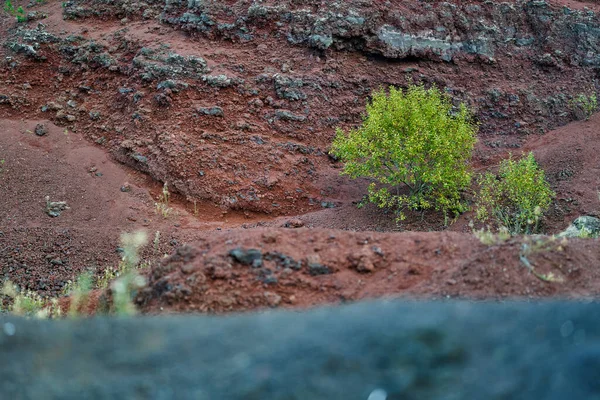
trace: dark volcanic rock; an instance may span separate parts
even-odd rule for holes
[[[48,128],[43,124],[37,124],[34,131],[37,136],[44,136],[48,134]]]
[[[259,267],[262,262],[262,254],[259,250],[253,249],[245,249],[237,248],[229,252],[229,255],[233,258],[238,262],[244,265],[251,265],[254,267]]]

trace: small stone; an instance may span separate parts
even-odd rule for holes
[[[271,275],[264,278],[263,278],[262,282],[267,285],[271,285],[276,284],[278,283],[278,279],[274,276]]]
[[[273,308],[278,307],[281,302],[282,298],[278,294],[271,292],[264,292],[263,295],[264,296],[266,300],[268,305]]]
[[[194,266],[191,264],[193,263],[187,263],[181,266],[181,271],[185,274],[189,274],[193,272],[194,270]]]
[[[62,110],[63,108],[63,106],[54,102],[50,102],[41,108],[43,112],[50,111],[55,111]]]
[[[306,117],[302,115],[298,115],[294,114],[290,111],[286,110],[278,110],[275,112],[275,116],[279,119],[285,121],[291,121],[302,122],[306,121]]]
[[[324,275],[331,274],[332,272],[330,268],[320,263],[316,263],[312,262],[314,263],[309,263],[308,266],[309,274],[312,276]]]
[[[147,164],[148,160],[148,158],[144,156],[139,153],[135,153],[131,155],[131,158],[137,161],[142,164]]]
[[[213,107],[202,107],[197,109],[198,113],[211,116],[222,117],[224,116],[224,112],[222,108],[220,107],[215,106]]]
[[[61,109],[57,111],[56,116],[57,119],[65,120],[69,122],[73,122],[77,119],[74,115],[68,114],[62,109]]]
[[[48,128],[43,124],[37,124],[34,131],[37,136],[44,136],[48,134]]]
[[[237,248],[229,252],[229,256],[233,258],[238,262],[244,265],[250,265],[254,266],[254,264],[258,259],[262,264],[262,254],[260,250],[254,249],[247,249]]]
[[[305,226],[305,222],[300,219],[296,218],[290,220],[285,223],[285,227],[290,228],[300,228]]]
[[[48,195],[46,198],[46,208],[45,210],[47,214],[51,217],[56,217],[60,216],[62,212],[69,209],[69,208],[66,202],[62,201],[56,202],[50,201]]]
[[[261,100],[257,98],[255,99],[250,101],[249,104],[251,106],[257,109],[263,108],[264,106],[264,102]]]
[[[373,246],[372,249],[373,252],[379,256],[383,257],[385,255],[381,248],[377,246]]]
[[[368,250],[364,249],[362,251],[351,254],[348,258],[348,260],[353,268],[362,273],[369,273],[374,271],[375,267],[371,259],[371,254]]]

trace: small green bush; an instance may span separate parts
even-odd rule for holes
[[[500,163],[499,171],[497,176],[491,173],[484,174],[479,180],[480,190],[476,199],[476,214],[478,219],[483,222],[491,222],[500,227],[504,227],[512,234],[530,234],[538,232],[540,219],[550,206],[554,194],[545,178],[544,171],[538,165],[532,152],[516,161],[511,156]]]
[[[449,211],[457,215],[467,209],[461,201],[461,191],[467,188],[472,180],[469,164],[478,128],[466,106],[462,105],[455,111],[448,97],[435,87],[427,89],[421,85],[411,85],[404,91],[390,86],[388,94],[382,89],[373,93],[372,100],[366,107],[366,116],[361,127],[348,132],[338,129],[330,152],[345,163],[343,173],[353,178],[366,177],[373,181],[368,190],[368,199],[380,207],[396,209],[399,221],[405,219],[405,210],[424,210],[432,208],[443,211],[446,217]]]

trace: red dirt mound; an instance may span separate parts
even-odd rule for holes
[[[600,253],[597,240],[557,241],[546,237],[513,239],[503,243],[485,245],[472,235],[453,233],[408,233],[384,234],[368,232],[353,232],[319,229],[258,229],[250,231],[239,230],[207,234],[196,245],[183,247],[150,272],[150,284],[137,298],[144,312],[179,312],[183,311],[212,312],[238,311],[266,307],[305,307],[387,296],[488,298],[522,297],[527,298],[555,296],[578,298],[599,295],[600,288]]]

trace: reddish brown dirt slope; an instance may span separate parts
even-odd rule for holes
[[[584,297],[597,295],[600,287],[598,241],[522,245],[526,238],[486,247],[469,233],[470,212],[447,228],[437,213],[413,214],[404,225],[397,225],[391,212],[372,207],[356,208],[368,182],[340,177],[341,165],[326,155],[336,128],[357,126],[371,90],[382,85],[404,85],[408,79],[442,87],[455,99],[470,104],[482,126],[473,166],[479,172],[494,168],[507,153],[533,150],[558,195],[544,223],[547,234],[561,231],[578,215],[599,215],[600,116],[576,123],[568,104],[573,95],[599,88],[594,58],[579,60],[552,46],[575,47],[574,53],[597,45],[585,32],[553,43],[529,42],[529,35],[544,33],[545,24],[504,21],[527,33],[520,46],[499,45],[494,59],[463,55],[447,63],[420,53],[398,59],[365,50],[368,41],[359,35],[326,50],[288,40],[286,23],[255,23],[251,42],[209,32],[204,34],[178,23],[161,21],[157,11],[165,5],[159,0],[147,1],[149,13],[121,9],[133,2],[66,1],[51,1],[26,9],[46,13],[46,17],[19,24],[4,12],[0,17],[0,276],[49,296],[59,294],[67,281],[88,268],[98,272],[119,262],[119,234],[144,228],[152,242],[159,231],[159,241],[146,247],[143,256],[151,263],[150,286],[137,298],[145,311],[229,311],[276,305],[301,307],[381,296],[465,297],[548,296]],[[392,2],[355,2],[364,11],[401,23],[400,12],[412,21],[407,28],[427,31],[445,2]],[[563,17],[562,5],[584,14],[584,4],[596,12],[598,6],[591,3],[552,1],[530,16],[543,18],[548,11]],[[238,264],[227,253],[236,248],[261,250],[265,263],[255,268]],[[172,214],[166,218],[156,214],[154,203],[165,181],[173,191]],[[53,201],[66,201],[70,208],[54,219],[44,212],[46,195]],[[65,20],[66,11],[80,6],[100,14]],[[467,11],[493,7],[487,2],[456,2]],[[526,269],[520,253],[535,266],[538,277]],[[329,5],[306,0],[315,13]],[[49,129],[45,136],[33,133],[40,122]],[[234,16],[222,11],[223,23],[236,22]],[[212,2],[239,6],[248,12],[246,2]],[[309,264],[327,274],[310,276]],[[285,266],[301,261],[299,271]],[[597,25],[596,13],[585,21]],[[306,227],[298,230],[282,229],[289,225]],[[296,11],[304,2],[289,2]],[[175,254],[161,264],[162,255]]]

